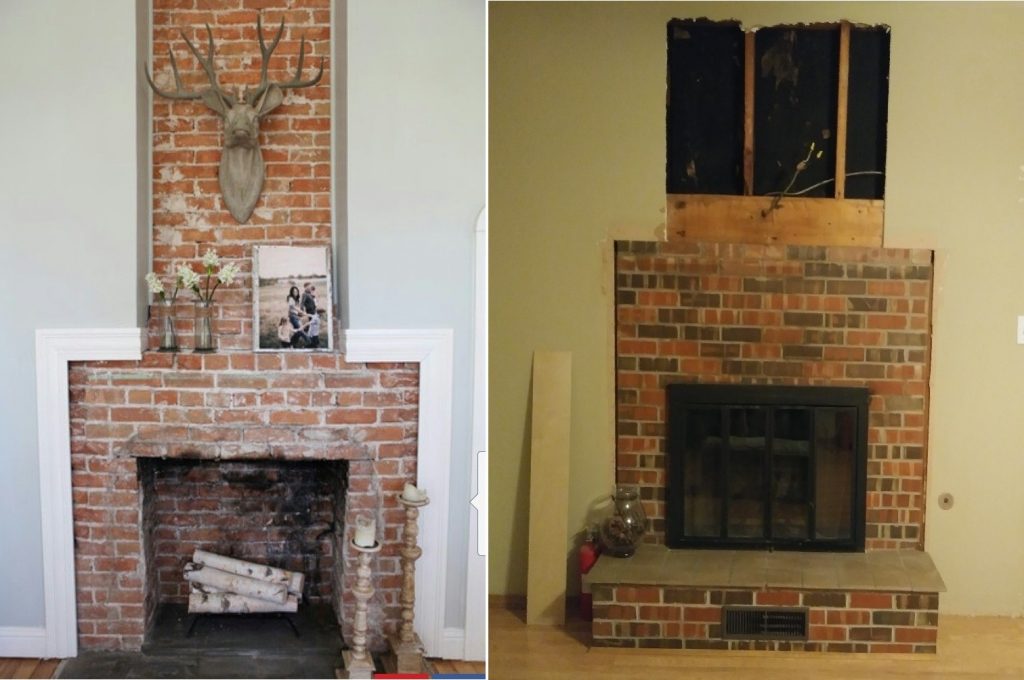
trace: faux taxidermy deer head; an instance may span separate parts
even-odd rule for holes
[[[145,64],[144,69],[147,81],[155,93],[168,99],[181,100],[200,100],[224,119],[224,145],[219,170],[219,182],[224,201],[230,213],[240,223],[246,222],[252,213],[262,190],[265,174],[263,161],[258,141],[259,121],[283,102],[284,90],[309,87],[318,83],[323,74],[324,62],[322,57],[318,73],[310,80],[301,80],[305,49],[305,37],[301,40],[295,76],[288,82],[272,83],[268,81],[268,63],[283,34],[284,19],[268,48],[264,41],[261,20],[257,16],[257,30],[262,58],[260,84],[252,89],[248,89],[237,98],[226,92],[218,85],[213,61],[214,47],[212,32],[207,23],[208,45],[205,59],[182,30],[181,36],[204,70],[210,82],[210,87],[199,91],[183,91],[173,51],[168,50],[176,88],[174,92],[162,90],[155,85]]]

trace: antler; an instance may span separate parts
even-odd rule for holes
[[[206,28],[208,35],[208,53],[205,59],[182,30],[181,35],[190,50],[205,71],[211,85],[208,90],[196,91],[183,91],[175,58],[172,50],[168,47],[168,51],[175,82],[175,92],[162,90],[155,85],[145,64],[144,69],[147,81],[153,90],[158,94],[166,98],[178,100],[201,100],[207,92],[212,91],[229,107],[234,105],[235,101],[233,97],[221,89],[217,81],[213,60],[214,44],[211,28],[207,23]]]
[[[277,32],[268,49],[264,40],[260,15],[257,15],[257,30],[262,59],[260,77],[260,83],[255,90],[247,92],[245,96],[246,101],[251,104],[258,100],[271,84],[268,79],[268,66],[270,58],[282,37],[284,29],[284,19],[282,19]],[[289,81],[273,83],[282,89],[289,89],[309,87],[318,83],[322,76],[324,67],[324,58],[322,57],[317,75],[307,80],[301,80],[305,53],[305,39],[304,34],[301,39],[296,71],[294,77]]]

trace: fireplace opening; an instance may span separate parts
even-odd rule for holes
[[[868,390],[864,388],[672,384],[667,386],[667,435],[666,542],[669,547],[713,547],[864,551]]]
[[[145,559],[145,650],[189,648],[223,648],[239,644],[251,651],[259,639],[274,638],[284,642],[296,637],[322,647],[342,646],[338,625],[341,602],[343,563],[339,542],[343,536],[348,465],[346,461],[232,461],[185,459],[138,459],[139,480],[142,491],[142,530]],[[197,549],[305,574],[305,580],[296,614],[270,615],[205,614],[196,618],[187,612],[190,590],[183,571]]]

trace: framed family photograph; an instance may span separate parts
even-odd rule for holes
[[[253,293],[254,305],[254,350],[259,351],[308,351],[333,349],[333,296],[330,269],[330,251],[329,247],[256,246],[254,250]]]

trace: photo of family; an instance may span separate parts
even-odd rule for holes
[[[324,350],[333,348],[332,325],[332,300],[329,249],[325,247],[259,246],[254,249],[254,311],[257,330],[254,340],[255,350]]]

